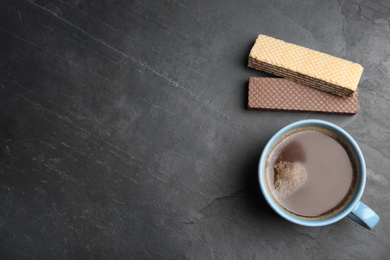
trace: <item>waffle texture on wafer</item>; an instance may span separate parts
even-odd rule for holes
[[[249,77],[248,102],[248,109],[287,111],[294,111],[317,112],[343,114],[357,114],[358,110],[358,89],[349,97],[342,97],[325,92],[282,78],[271,78]]]
[[[259,35],[250,53],[248,61],[248,66],[262,71],[289,79],[302,84],[341,96],[351,96],[356,90],[359,81],[363,71],[363,67],[361,65],[326,54],[270,37],[263,35]]]

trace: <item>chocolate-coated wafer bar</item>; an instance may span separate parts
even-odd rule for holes
[[[269,78],[249,77],[248,104],[248,109],[270,110],[283,111],[295,111],[316,112],[345,114],[357,114],[358,108],[358,88],[351,97],[341,97],[325,92],[282,78]]]
[[[259,35],[250,53],[247,66],[260,70],[295,81],[302,84],[341,96],[351,96],[356,89],[364,68],[359,64],[348,61],[326,54],[303,47],[289,43],[264,35]]]

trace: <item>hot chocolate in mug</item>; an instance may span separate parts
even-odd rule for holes
[[[347,216],[366,228],[371,229],[378,223],[379,217],[373,210],[360,201],[366,184],[366,167],[363,155],[356,141],[344,130],[335,124],[321,120],[308,119],[295,122],[286,126],[277,132],[267,143],[261,155],[259,165],[258,174],[261,190],[266,200],[273,210],[287,220],[300,225],[313,227],[329,225],[338,221]]]

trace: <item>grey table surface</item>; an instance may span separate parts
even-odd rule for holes
[[[390,95],[390,5],[388,1],[309,1],[164,1],[8,0],[0,2],[0,152],[0,259],[318,259],[390,259],[389,223],[390,211],[390,116],[388,111]],[[348,218],[322,228],[306,228],[287,222],[273,212],[262,197],[256,177],[259,156],[268,139],[280,128],[292,122],[309,118],[323,119],[343,127],[357,140],[366,158],[368,179],[362,200],[381,216],[379,224],[370,232]],[[251,111],[246,109],[248,76],[271,76],[246,67],[248,54],[258,34],[264,34],[362,64],[365,69],[360,82],[359,111],[355,116],[310,113]]]

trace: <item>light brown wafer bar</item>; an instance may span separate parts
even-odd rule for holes
[[[250,53],[248,60],[248,66],[262,71],[289,79],[299,83],[341,96],[349,96],[353,94],[357,87],[364,68],[359,64],[348,61],[326,54],[303,47],[289,43],[264,35],[259,35]]]
[[[351,97],[341,97],[325,92],[282,78],[267,78],[249,77],[248,102],[248,109],[270,110],[283,111],[293,111],[316,112],[328,113],[347,114],[357,114],[358,110],[358,88]]]

